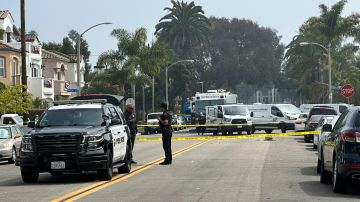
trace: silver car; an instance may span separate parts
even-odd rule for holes
[[[21,141],[23,134],[22,130],[17,126],[13,125],[1,125],[0,128],[0,161],[2,161],[6,160],[10,163],[12,163],[16,162],[16,157],[17,159],[20,149]]]

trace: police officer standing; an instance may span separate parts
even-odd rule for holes
[[[164,150],[165,156],[165,160],[159,165],[170,165],[172,162],[172,157],[171,142],[172,134],[173,130],[171,125],[172,119],[171,112],[167,110],[167,105],[166,103],[162,103],[160,106],[160,110],[164,113],[159,117],[159,125],[162,135],[163,148]]]
[[[126,107],[126,111],[124,113],[125,118],[130,131],[131,143],[132,149],[133,151],[135,140],[135,139],[137,132],[137,128],[135,115],[133,111],[134,111],[134,108],[132,104],[127,104]],[[138,162],[135,162],[131,155],[131,163],[135,164]]]

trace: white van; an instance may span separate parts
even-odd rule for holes
[[[297,107],[291,104],[255,104],[253,105],[248,105],[250,112],[253,112],[252,123],[253,121],[254,130],[265,130],[266,133],[270,133],[274,130],[279,129],[284,133],[288,130],[294,130],[295,123],[301,112]]]
[[[300,110],[304,113],[309,113],[312,107],[313,108],[315,106],[326,106],[334,108],[335,110],[338,114],[339,115],[351,106],[348,104],[343,103],[339,103],[337,104],[304,104],[300,105]]]
[[[210,131],[216,136],[220,131],[223,135],[228,134],[236,133],[241,134],[244,130],[248,135],[253,131],[251,118],[252,114],[245,105],[240,105],[235,104],[231,105],[224,105],[206,106],[206,124],[226,124],[226,126],[206,127],[205,132]],[[240,124],[242,125],[230,126],[227,124]]]
[[[160,132],[158,125],[159,120],[157,119],[164,113],[160,112],[154,112],[156,113],[151,113],[147,114],[146,120],[146,124],[152,126],[145,126],[144,129],[144,133],[147,134],[155,133]]]

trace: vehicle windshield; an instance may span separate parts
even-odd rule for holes
[[[205,110],[206,106],[210,106],[221,105],[225,104],[225,100],[223,99],[218,99],[216,100],[196,100],[195,105],[195,110],[199,112],[201,112],[199,111],[205,112]]]
[[[156,119],[160,117],[161,113],[156,113],[158,114],[148,114],[147,118],[148,120],[151,119]]]
[[[223,107],[224,109],[224,115],[237,115],[246,116],[248,113],[248,109],[246,107],[240,106],[227,106]]]
[[[49,110],[47,111],[39,122],[38,127],[61,126],[100,126],[103,124],[104,120],[102,116],[103,112],[101,108],[79,108],[77,109],[67,109]]]
[[[10,132],[9,128],[5,128],[1,127],[0,130],[0,139],[9,139],[13,136],[11,136],[11,132]]]
[[[23,119],[19,116],[14,116],[13,118],[17,121],[15,122],[22,123],[23,121]]]
[[[293,105],[289,104],[290,105],[280,105],[276,106],[284,113],[289,114],[300,114],[301,112],[298,108]]]

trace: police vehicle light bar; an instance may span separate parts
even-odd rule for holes
[[[54,101],[53,104],[55,106],[59,105],[76,104],[92,104],[96,103],[105,104],[107,103],[107,100],[105,99],[94,99],[90,100],[68,100],[58,101]]]

